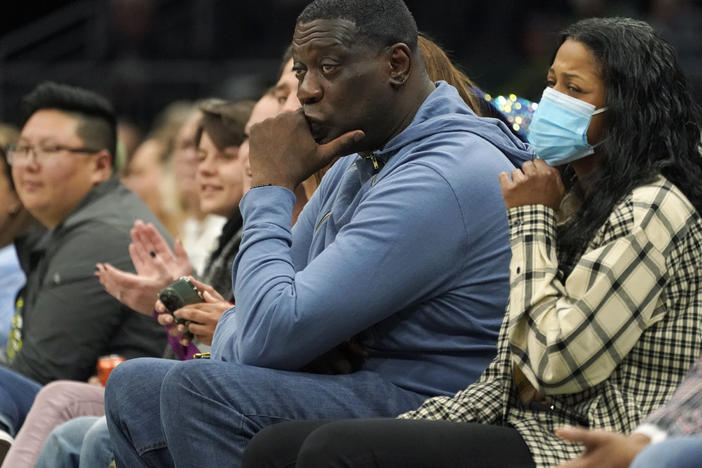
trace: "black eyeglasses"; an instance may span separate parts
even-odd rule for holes
[[[41,164],[47,161],[51,156],[61,152],[79,153],[88,154],[96,153],[102,150],[82,147],[71,147],[63,145],[49,145],[40,147],[28,145],[12,145],[7,148],[7,155],[6,159],[9,165],[15,165],[27,162],[32,154],[36,163]]]

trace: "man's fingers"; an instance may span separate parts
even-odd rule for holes
[[[585,445],[588,450],[601,444],[607,440],[609,433],[602,431],[594,431],[578,427],[570,426],[563,426],[555,430],[555,433],[558,437],[568,441]]]
[[[355,130],[346,133],[336,138],[331,141],[321,145],[319,145],[319,153],[325,164],[335,157],[349,154],[352,146],[365,138],[365,133],[361,130]]]

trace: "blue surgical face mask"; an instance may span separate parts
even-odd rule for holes
[[[530,124],[527,140],[533,145],[536,155],[552,166],[562,165],[594,153],[594,147],[587,142],[587,132],[592,116],[607,110],[607,106],[595,111],[595,106],[547,87],[544,92]]]

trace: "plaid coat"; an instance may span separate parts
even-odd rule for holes
[[[662,176],[655,181],[636,189],[620,202],[605,222],[565,280],[559,272],[556,248],[556,217],[554,211],[539,204],[510,209],[509,214],[512,251],[510,304],[499,335],[497,356],[478,381],[452,397],[436,397],[428,400],[419,408],[400,417],[511,425],[521,434],[539,467],[552,466],[577,456],[583,448],[558,439],[552,432],[558,426],[569,424],[629,433],[648,414],[667,401],[702,350],[702,219],[682,193]],[[532,388],[531,399],[522,399],[523,387]],[[515,377],[525,379],[518,393]]]

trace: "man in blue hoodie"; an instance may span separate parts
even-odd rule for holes
[[[495,354],[496,338],[508,295],[509,250],[505,212],[497,176],[532,157],[530,152],[497,120],[477,118],[450,85],[430,82],[417,46],[417,26],[402,0],[315,0],[299,16],[293,39],[293,56],[302,110],[272,118],[252,128],[249,147],[254,186],[240,204],[245,228],[233,275],[237,305],[220,318],[212,345],[212,359],[183,363],[139,359],[120,365],[112,374],[105,394],[109,428],[119,463],[128,466],[238,466],[247,441],[264,426],[287,420],[350,417],[392,416],[415,407],[431,395],[451,395],[477,378]],[[344,375],[323,375],[299,372],[302,367],[353,336],[366,354],[358,371]],[[296,186],[335,157],[345,154],[325,176],[291,231],[290,226]]]

